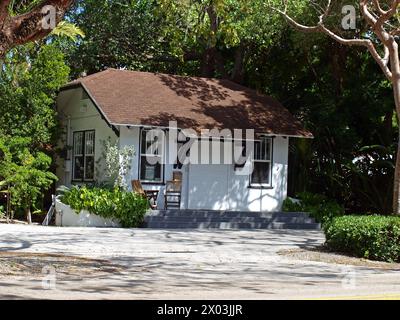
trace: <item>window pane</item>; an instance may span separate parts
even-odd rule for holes
[[[85,154],[88,155],[93,155],[94,153],[94,135],[95,137],[94,131],[88,131],[86,132],[85,133]]]
[[[142,130],[141,135],[142,133],[141,140],[141,153],[144,154],[148,153],[151,154],[152,150],[151,151],[151,146],[154,139],[154,138],[150,133],[148,130]]]
[[[85,180],[93,180],[94,178],[94,156],[86,156],[85,159],[86,159],[85,164]]]
[[[266,141],[264,138],[261,143],[260,158],[260,160],[266,160]]]
[[[151,164],[147,161],[146,156],[142,156],[141,159],[141,166],[140,170],[141,180],[150,181],[161,181],[161,165],[159,162],[155,164]]]
[[[254,168],[251,179],[251,182],[255,184],[270,184],[270,163],[266,162],[254,162],[253,164]]]
[[[142,130],[141,135],[141,153],[144,154],[160,155],[162,151],[162,139],[160,140],[158,136],[153,132],[151,133],[150,131],[146,130]]]
[[[76,132],[72,135],[74,136],[73,143],[73,154],[76,155],[82,155],[83,153],[83,132]]]
[[[264,140],[255,142],[254,147],[254,160],[271,160],[271,139],[262,139]]]
[[[141,132],[141,152],[142,154],[146,153],[146,151],[148,147],[146,143],[146,137],[147,131],[143,130]]]
[[[74,174],[73,179],[76,180],[81,180],[83,179],[84,171],[84,160],[83,156],[76,156],[74,159]]]
[[[261,146],[261,142],[254,142],[254,159],[257,160],[261,160],[261,150],[260,152]]]
[[[271,153],[272,145],[272,140],[270,139],[266,139],[265,142],[266,147],[266,151],[265,160],[271,160],[271,156],[272,152]]]

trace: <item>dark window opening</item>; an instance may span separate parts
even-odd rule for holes
[[[89,131],[78,131],[73,133],[73,181],[94,181],[95,152],[95,133],[94,129]]]

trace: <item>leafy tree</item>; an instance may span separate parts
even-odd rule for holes
[[[327,0],[320,6],[316,7],[314,14],[319,18],[317,24],[310,26],[300,23],[295,20],[288,14],[289,2],[285,0],[283,9],[275,9],[293,26],[303,32],[308,33],[321,33],[327,35],[335,41],[343,45],[363,47],[368,51],[380,68],[384,76],[392,84],[395,109],[398,119],[400,118],[400,66],[398,42],[398,36],[400,32],[400,27],[398,17],[398,10],[400,6],[400,0],[393,0],[389,2],[383,1],[360,0],[351,2],[359,9],[363,23],[362,27],[358,29],[354,28],[353,33],[344,32],[337,27],[339,21],[337,19],[339,11],[343,6],[343,1],[337,1]],[[400,144],[398,144],[396,165],[394,177],[393,200],[393,213],[400,216]],[[298,6],[297,2],[294,6]]]
[[[278,24],[278,15],[266,14],[262,0],[213,0],[189,1],[165,0],[160,1],[148,0],[135,1],[125,0],[98,1],[93,0],[80,0],[68,14],[68,18],[83,30],[87,38],[76,47],[70,48],[68,57],[75,77],[84,72],[90,74],[111,67],[150,71],[165,72],[180,74],[230,78],[237,82],[244,82],[244,69],[249,53],[256,48],[266,48],[274,34],[279,33],[283,23]]]
[[[69,43],[74,37],[83,35],[80,31],[69,23],[61,23],[47,39],[39,42],[26,44],[15,48],[8,52],[1,64],[0,75],[0,136],[3,141],[4,150],[8,150],[9,155],[5,160],[3,156],[0,175],[9,186],[11,192],[14,209],[24,209],[29,222],[31,221],[31,207],[35,208],[37,202],[55,179],[55,177],[51,172],[51,156],[55,152],[54,147],[58,137],[59,129],[55,108],[55,98],[59,88],[68,81],[70,68],[65,64],[64,57],[60,47]]]
[[[72,68],[74,78],[85,72],[89,74],[110,67],[152,71],[150,70],[166,71],[165,65],[165,42],[162,38],[161,30],[163,22],[161,18],[153,14],[157,4],[152,0],[142,0],[138,1],[124,0],[78,0],[68,14],[68,18],[86,34],[85,40],[64,49],[68,54],[68,59]]]
[[[322,193],[346,206],[348,212],[391,213],[394,163],[393,157],[398,129],[394,116],[390,84],[383,78],[373,59],[363,49],[339,46],[328,38],[315,34],[303,34],[288,28],[265,50],[254,51],[247,68],[248,81],[249,85],[276,97],[314,133],[314,140],[291,140],[289,173],[289,191],[293,197],[299,192],[306,191]]]
[[[7,184],[12,195],[12,204],[17,208],[23,209],[26,215],[28,223],[32,223],[31,214],[31,210],[40,196],[57,178],[54,174],[48,171],[52,160],[49,156],[40,151],[34,152],[30,152],[30,139],[26,138],[18,138],[1,136],[0,141],[0,148],[5,155],[0,162],[0,176],[3,177],[3,181]]]
[[[161,0],[157,12],[168,23],[164,30],[164,35],[171,45],[170,52],[189,64],[194,64],[197,68],[199,75],[207,77],[219,77],[228,78],[240,83],[244,81],[244,69],[249,53],[256,48],[266,48],[274,34],[281,31],[282,23],[277,24],[277,16],[265,10],[264,1],[260,0],[207,0],[178,2],[174,0]]]
[[[31,141],[31,149],[39,148],[46,149],[57,139],[57,125],[56,116],[54,108],[54,99],[59,88],[67,82],[69,73],[69,69],[64,62],[64,56],[56,46],[50,43],[46,45],[40,46],[30,44],[16,48],[6,57],[0,72],[0,132],[5,135],[11,136],[30,137]]]

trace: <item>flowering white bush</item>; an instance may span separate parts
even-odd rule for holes
[[[133,146],[125,146],[121,149],[119,148],[118,141],[116,143],[112,143],[110,138],[102,142],[103,146],[103,151],[101,159],[98,160],[98,171],[100,174],[103,168],[99,168],[104,161],[104,177],[108,180],[114,183],[114,186],[127,190],[128,186],[126,179],[131,169],[132,165],[132,160],[135,153]]]

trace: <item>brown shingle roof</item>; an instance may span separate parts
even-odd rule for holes
[[[312,137],[311,133],[304,129],[300,123],[278,102],[270,97],[259,94],[255,91],[226,80],[222,80],[192,77],[188,77],[111,69],[73,81],[63,89],[79,84],[83,85],[111,124],[158,126],[167,127],[170,121],[174,120],[178,122],[178,127],[183,129],[192,128],[196,130],[217,128],[222,129],[254,129],[258,133],[306,137]]]

